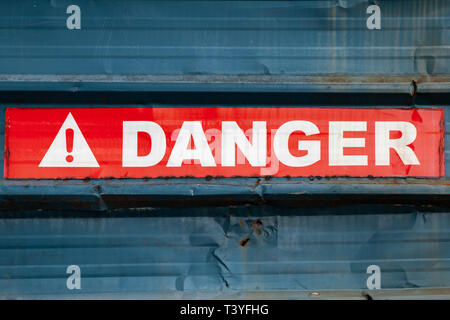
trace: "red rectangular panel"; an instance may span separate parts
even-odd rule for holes
[[[278,108],[274,107],[246,108],[194,108],[7,108],[6,121],[4,173],[5,178],[117,178],[196,177],[216,176],[229,177],[273,176],[282,177],[329,176],[378,177],[401,176],[435,177],[444,176],[444,109],[376,109],[324,108]]]

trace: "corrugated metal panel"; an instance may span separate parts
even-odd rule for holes
[[[416,81],[419,91],[440,91],[449,89],[449,22],[450,4],[445,0],[413,1],[376,1],[381,9],[381,30],[370,30],[366,27],[367,7],[374,3],[365,0],[329,1],[97,1],[81,0],[76,2],[81,10],[81,30],[68,30],[66,25],[68,1],[26,1],[1,3],[0,34],[3,44],[0,48],[0,88],[4,90],[130,90],[134,91],[163,90],[263,90],[292,91],[384,91],[409,92],[412,79]]]
[[[449,174],[440,179],[284,178],[85,180],[0,180],[0,298],[90,297],[177,298],[309,298],[314,290],[322,297],[365,298],[368,265],[378,264],[382,271],[382,290],[369,293],[375,297],[450,297],[449,198]],[[52,1],[1,2],[0,36],[4,41],[0,48],[0,122],[4,123],[4,109],[8,107],[111,106],[133,106],[146,107],[172,105],[244,106],[249,105],[355,107],[444,107],[448,114],[450,85],[449,70],[449,1],[377,1],[382,11],[382,30],[366,30],[366,11],[369,1],[76,1],[82,10],[82,30],[66,30],[66,11],[70,1]],[[66,268],[74,263],[82,269],[82,290],[68,290]],[[220,95],[218,91],[265,92],[280,91],[277,95]],[[118,91],[171,91],[162,98],[161,93],[117,95]],[[0,155],[4,158],[4,126],[0,126]],[[186,95],[185,91],[210,91],[214,98],[202,94]],[[84,95],[78,91],[117,91],[109,93]],[[450,164],[450,150],[446,146],[445,163]],[[302,92],[287,99],[286,92]],[[446,118],[445,129],[449,133],[450,123]],[[432,92],[440,95],[423,95]]]
[[[342,209],[347,213],[337,214],[335,208],[329,207],[310,215],[310,209],[247,206],[139,210],[131,213],[133,217],[111,218],[52,218],[6,219],[0,220],[1,247],[0,252],[0,277],[1,297],[44,297],[48,296],[69,297],[106,297],[110,294],[121,294],[125,297],[213,297],[246,295],[276,297],[278,291],[299,291],[298,298],[313,291],[338,291],[353,290],[354,297],[361,297],[366,289],[367,267],[372,264],[379,265],[382,271],[382,289],[435,288],[441,294],[449,294],[450,264],[450,217],[448,211],[434,212],[432,208],[422,209],[404,206],[401,214],[398,207],[383,206],[383,214],[368,213],[370,207],[349,205]],[[73,264],[79,265],[82,273],[82,289],[69,291],[66,287],[66,267]]]

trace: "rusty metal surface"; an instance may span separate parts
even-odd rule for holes
[[[98,298],[167,298],[294,299],[349,298],[353,299],[426,298],[450,298],[450,170],[440,179],[368,178],[231,178],[209,177],[205,179],[6,180],[0,179],[0,298]],[[66,1],[1,1],[0,34],[0,121],[3,125],[5,107],[178,106],[252,106],[259,105],[312,107],[443,107],[448,114],[450,105],[449,0],[377,1],[382,11],[382,30],[366,30],[366,8],[373,1],[76,1],[82,8],[82,30],[66,30]],[[66,289],[66,267],[77,263],[82,271],[82,290]],[[367,266],[377,263],[382,271],[381,291],[366,289]],[[4,159],[4,125],[0,126],[0,159]],[[445,148],[445,165],[450,164],[450,147]],[[444,128],[449,132],[450,122],[447,115]]]
[[[349,202],[392,203],[403,201],[416,204],[443,203],[450,203],[450,181],[439,179],[434,180],[418,179],[330,179],[330,181],[302,179],[287,179],[281,178],[268,180],[253,178],[236,178],[234,179],[213,179],[209,181],[202,179],[172,179],[130,180],[52,181],[48,180],[38,181],[1,181],[0,186],[0,210],[55,209],[67,211],[75,209],[82,211],[94,211],[107,213],[109,209],[163,206],[177,206],[201,204],[213,204],[232,205],[246,203],[256,204],[288,202],[304,206],[325,199],[344,204]]]
[[[196,92],[200,91],[213,92],[307,92],[327,93],[334,92],[396,93],[445,93],[449,91],[450,85],[450,77],[445,75],[440,76],[432,75],[394,76],[390,75],[376,76],[351,76],[347,75],[335,76],[274,76],[260,75],[256,76],[242,75],[235,76],[223,75],[184,75],[176,76],[164,75],[160,76],[156,75],[132,76],[112,75],[6,75],[0,75],[0,90],[15,90],[68,91],[72,92],[89,91],[149,91],[164,92],[171,91]]]

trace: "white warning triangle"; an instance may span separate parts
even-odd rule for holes
[[[39,165],[39,167],[100,167],[96,159],[74,119],[71,113],[69,113],[48,150]],[[73,135],[72,150],[68,150],[66,132],[67,129],[72,129]]]

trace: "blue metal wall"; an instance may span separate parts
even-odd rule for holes
[[[446,176],[438,179],[400,178],[282,178],[87,180],[0,180],[0,298],[74,298],[78,297],[189,298],[275,298],[364,297],[367,291],[367,266],[375,264],[381,267],[381,289],[369,292],[373,297],[450,297],[450,173],[448,169]],[[368,30],[366,8],[374,1],[86,1],[25,1],[0,2],[0,147],[3,160],[5,107],[197,106],[394,107],[443,107],[448,114],[450,103],[450,2],[445,0],[409,1],[375,1],[381,8],[381,30]],[[73,264],[81,266],[81,291],[66,288],[66,267]],[[68,30],[66,9],[72,3],[81,7],[81,30]],[[450,147],[445,147],[446,164],[450,165]],[[445,129],[449,133],[450,123],[446,116]]]
[[[374,264],[381,268],[381,289],[413,289],[423,296],[427,295],[427,289],[433,289],[435,294],[448,292],[450,273],[450,215],[448,209],[434,210],[404,206],[350,206],[306,209],[247,205],[208,208],[202,207],[136,210],[128,210],[129,217],[66,217],[62,214],[54,218],[14,218],[0,220],[0,285],[2,298],[45,298],[110,297],[114,294],[135,298],[232,297],[284,297],[279,291],[291,298],[299,298],[313,292],[343,297],[362,297],[366,293],[367,267]],[[81,268],[81,290],[68,290],[66,286],[66,267],[74,264]]]
[[[340,91],[344,90],[408,92],[411,80],[415,80],[421,90],[448,90],[450,66],[449,53],[450,32],[448,27],[450,10],[447,0],[376,1],[381,10],[381,30],[369,30],[366,26],[367,8],[374,1],[358,0],[311,1],[133,1],[115,0],[103,1],[81,0],[76,1],[60,0],[26,0],[22,1],[1,1],[0,6],[0,40],[0,88],[10,90],[144,90],[216,90]],[[81,30],[68,30],[66,26],[66,8],[71,4],[77,4],[81,10]]]

